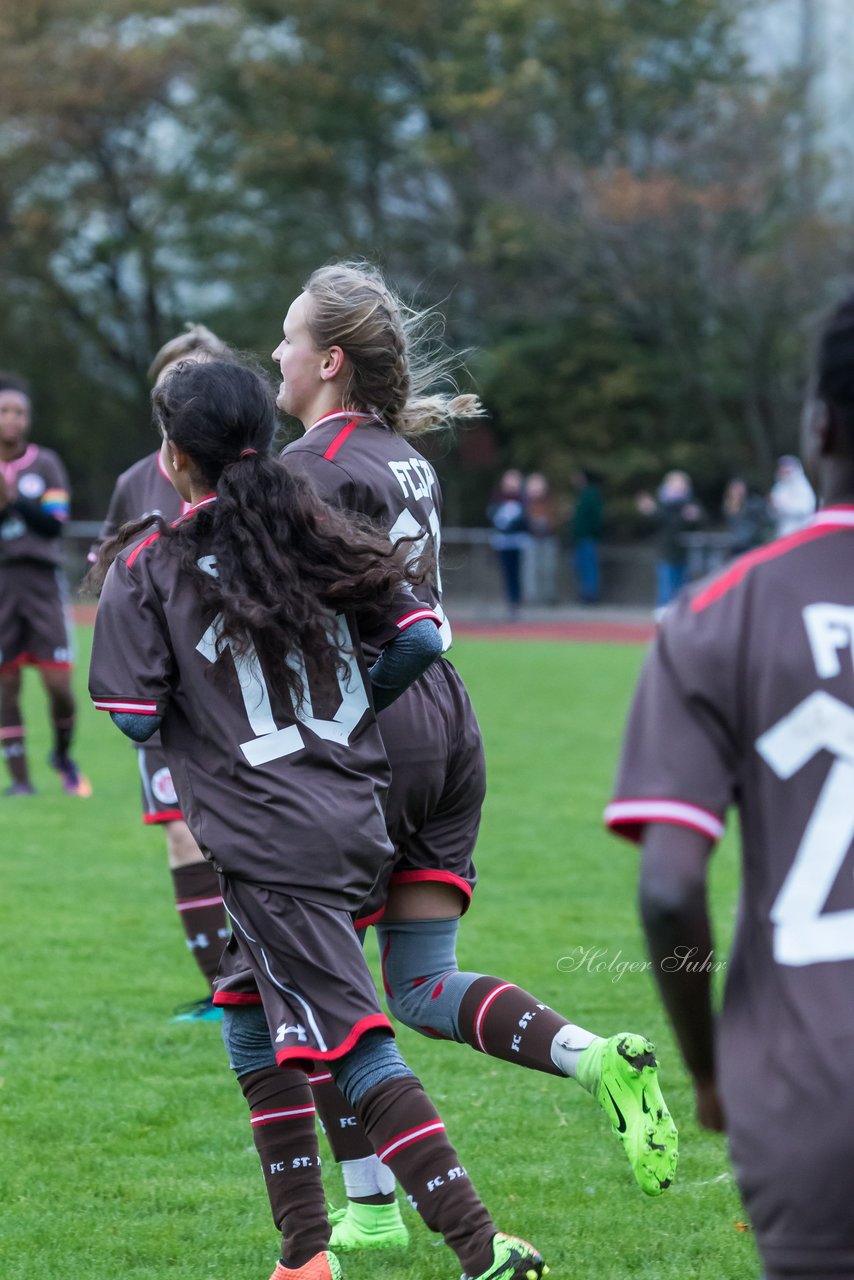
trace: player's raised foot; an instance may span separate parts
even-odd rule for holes
[[[13,783],[4,789],[3,794],[4,797],[30,796],[36,794],[35,788],[30,783]]]
[[[408,1245],[409,1233],[401,1215],[399,1204],[396,1200],[389,1204],[372,1205],[349,1200],[345,1209],[330,1211],[329,1218],[333,1228],[329,1243],[331,1248],[340,1252],[359,1250],[404,1248]]]
[[[89,798],[92,794],[92,787],[90,782],[79,770],[75,763],[68,757],[54,753],[49,759],[49,765],[59,773],[65,793],[83,798]]]
[[[535,1247],[526,1241],[499,1232],[492,1238],[493,1261],[491,1266],[477,1276],[462,1275],[461,1280],[539,1280],[549,1274],[549,1268]]]
[[[636,1181],[647,1195],[656,1196],[669,1187],[674,1177],[678,1158],[678,1133],[659,1088],[654,1047],[642,1034],[621,1033],[608,1039],[596,1041],[581,1053],[576,1070],[577,1081],[598,1100],[623,1146]]]
[[[315,1255],[307,1262],[298,1268],[287,1268],[280,1261],[269,1280],[343,1280],[343,1273],[335,1254],[327,1251]]]
[[[223,1012],[221,1008],[214,1005],[212,997],[210,996],[177,1007],[171,1019],[172,1022],[222,1022]]]

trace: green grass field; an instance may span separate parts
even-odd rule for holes
[[[65,797],[44,762],[48,749],[45,704],[35,675],[28,677],[27,715],[38,798],[3,802],[0,848],[5,955],[1,1077],[0,1270],[6,1280],[267,1280],[278,1253],[243,1099],[228,1072],[217,1025],[170,1024],[172,1006],[204,993],[174,912],[162,836],[140,824],[133,750],[85,698],[85,662],[78,667],[81,714],[77,753],[96,790],[89,802]],[[487,746],[490,788],[479,848],[480,885],[462,931],[460,965],[511,979],[595,1032],[641,1029],[657,1041],[666,1096],[682,1133],[678,1182],[657,1201],[642,1197],[598,1107],[571,1082],[529,1072],[402,1030],[400,1046],[441,1110],[468,1169],[501,1228],[535,1240],[558,1279],[748,1280],[760,1271],[721,1138],[697,1129],[689,1085],[648,973],[635,908],[636,854],[601,827],[627,704],[643,653],[636,647],[464,640],[454,653],[480,715]],[[450,1280],[460,1272],[454,1257],[405,1207],[413,1244],[403,1253],[345,1258],[347,1280]],[[714,862],[713,900],[720,943],[730,936],[736,883],[735,851],[728,839]],[[340,1202],[338,1171],[327,1162],[330,1196]]]

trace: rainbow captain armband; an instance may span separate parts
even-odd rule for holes
[[[70,512],[69,493],[65,489],[55,488],[46,490],[41,499],[42,510],[60,522],[65,522],[68,518]]]

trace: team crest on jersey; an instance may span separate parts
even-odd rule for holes
[[[24,497],[33,500],[40,498],[45,491],[46,487],[46,483],[42,476],[34,473],[28,473],[19,478],[17,487],[20,494]]]
[[[152,793],[160,805],[175,805],[178,799],[170,771],[167,767],[162,767],[155,772],[151,780]]]

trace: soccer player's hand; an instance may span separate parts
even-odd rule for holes
[[[723,1110],[718,1093],[716,1081],[700,1081],[695,1079],[694,1083],[697,1117],[700,1124],[703,1128],[719,1132],[725,1132],[725,1122]]]

